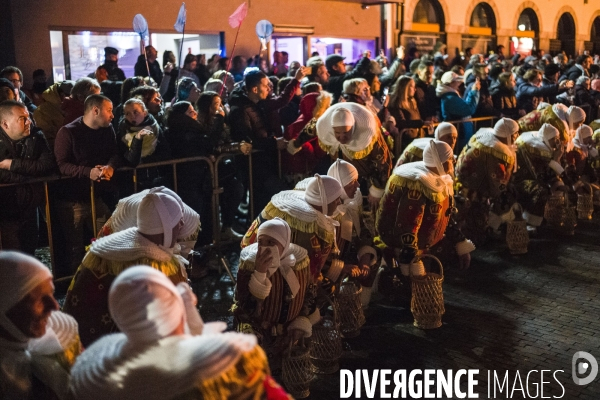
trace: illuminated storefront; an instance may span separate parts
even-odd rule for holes
[[[489,54],[490,51],[494,51],[496,44],[496,18],[493,10],[489,4],[483,2],[476,5],[471,15],[470,22],[468,29],[468,34],[462,36],[462,49],[472,48],[472,54]]]
[[[422,53],[437,51],[436,45],[438,42],[445,43],[445,18],[443,10],[440,4],[437,0],[419,0],[415,7],[412,18],[412,28],[401,35],[401,44],[407,49],[416,48]]]
[[[536,14],[534,10],[530,8],[527,8],[522,11],[518,20],[516,33],[511,39],[510,46],[511,54],[518,53],[524,56],[531,55],[533,51],[538,48],[539,32],[539,22]]]

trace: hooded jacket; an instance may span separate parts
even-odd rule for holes
[[[34,111],[33,116],[37,126],[42,130],[51,149],[54,149],[54,140],[59,129],[65,124],[65,120],[61,106],[62,101],[60,93],[60,89],[61,83],[56,83],[44,91],[42,95],[44,102]]]

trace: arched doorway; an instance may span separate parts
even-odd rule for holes
[[[593,54],[600,54],[600,16],[599,16],[594,19],[594,21],[592,24],[590,40],[591,41],[593,42]]]
[[[537,49],[539,33],[539,21],[535,11],[531,8],[525,8],[520,15],[517,24],[515,34],[511,39],[511,54],[518,52],[523,55],[530,55],[532,51]]]
[[[438,0],[419,0],[415,7],[412,17],[412,29],[402,35],[402,44],[409,50],[416,47],[420,53],[435,52],[438,48],[438,43],[445,43],[445,16],[441,5]]]
[[[467,35],[463,35],[462,42],[462,48],[465,49],[471,47],[474,53],[488,54],[489,51],[495,49],[496,39],[496,19],[495,14],[492,8],[489,4],[483,2],[476,5],[471,15]]]
[[[571,14],[566,12],[561,15],[558,23],[557,32],[557,39],[561,41],[561,48],[567,55],[571,57],[576,55],[575,51],[575,47],[576,29],[575,22]]]

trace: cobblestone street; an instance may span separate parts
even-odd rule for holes
[[[597,218],[590,222],[579,222],[575,236],[567,237],[542,229],[529,245],[529,254],[522,256],[511,256],[504,244],[495,244],[474,251],[470,272],[447,271],[444,287],[446,313],[440,329],[425,331],[413,327],[410,310],[378,300],[373,301],[367,313],[367,321],[359,337],[345,340],[340,367],[348,370],[365,369],[371,371],[375,369],[440,369],[444,370],[479,369],[477,390],[480,398],[535,398],[600,399],[600,376],[587,386],[575,386],[571,377],[571,358],[576,351],[585,351],[600,359],[600,261],[599,222]],[[206,321],[221,319],[231,323],[233,318],[227,317],[233,288],[224,271],[221,278],[215,273],[194,285],[197,293],[201,293],[201,313]],[[317,377],[311,387],[311,399],[327,400],[340,398],[340,373]],[[488,371],[502,383],[508,369],[508,384],[501,393],[497,385],[495,397],[492,385],[488,396]],[[235,253],[230,252],[229,256],[234,267],[237,262]],[[540,370],[546,370],[542,379]],[[367,398],[363,389],[361,398]],[[531,372],[527,386],[527,373]],[[374,398],[381,398],[378,391]],[[539,392],[543,381],[543,393]]]

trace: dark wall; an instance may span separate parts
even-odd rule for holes
[[[0,8],[3,14],[0,20],[0,69],[8,65],[15,65],[16,63],[13,31],[12,16],[10,5],[10,0],[0,0]]]

